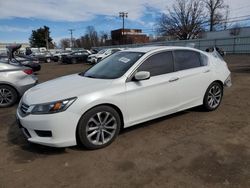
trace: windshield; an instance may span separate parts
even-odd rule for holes
[[[120,77],[140,58],[144,55],[144,53],[138,52],[118,52],[104,59],[94,66],[92,67],[84,73],[81,73],[82,76],[87,77],[103,79],[115,79]]]
[[[98,54],[102,54],[106,52],[108,50],[104,49],[100,51],[99,50]]]

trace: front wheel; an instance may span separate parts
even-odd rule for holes
[[[71,64],[76,64],[77,62],[77,61],[74,57],[71,62],[73,63]]]
[[[221,102],[223,95],[223,87],[217,82],[213,82],[208,88],[204,97],[203,103],[203,107],[208,111],[212,111],[216,110],[219,106]]]
[[[111,107],[109,106],[99,106],[90,110],[83,115],[78,125],[77,133],[80,143],[89,149],[99,149],[107,146],[113,142],[117,136],[120,130],[121,124],[121,120],[119,115],[117,111]]]

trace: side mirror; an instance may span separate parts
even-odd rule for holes
[[[150,72],[144,71],[139,71],[141,72],[137,72],[134,77],[134,80],[138,81],[145,80],[149,79],[150,77]]]

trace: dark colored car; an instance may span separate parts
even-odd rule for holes
[[[81,62],[86,62],[87,58],[91,53],[89,51],[85,50],[80,50],[82,51],[77,51],[70,53],[72,54],[66,55],[62,55],[62,60],[61,58],[62,63],[71,64],[73,64]]]
[[[29,56],[23,55],[21,55],[17,56],[13,54],[17,51],[17,50],[21,48],[21,45],[16,45],[18,46],[9,46],[7,47],[8,53],[7,55],[1,56],[0,57],[1,61],[7,63],[14,65],[20,65],[31,68],[33,71],[34,72],[40,71],[41,67],[38,60]]]
[[[54,54],[53,55],[52,60],[55,62],[57,62],[61,60],[62,58],[62,56],[64,56],[68,55],[72,53],[73,52],[69,50],[65,50],[63,51],[59,51]]]
[[[39,63],[40,62],[50,63],[51,61],[52,59],[53,61],[53,55],[49,52],[36,52],[38,53],[33,53],[29,56],[37,59],[38,59]]]
[[[41,65],[40,65],[38,60],[34,58],[27,56],[16,56],[14,59],[24,66],[32,68],[33,72],[36,72],[41,70]],[[13,62],[13,59],[12,60]]]
[[[216,46],[214,47],[210,47],[205,50],[206,52],[210,52],[217,51],[223,58],[225,55],[225,51],[223,49]]]

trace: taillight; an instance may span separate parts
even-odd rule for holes
[[[33,70],[31,69],[24,69],[23,72],[29,75],[33,74]]]

